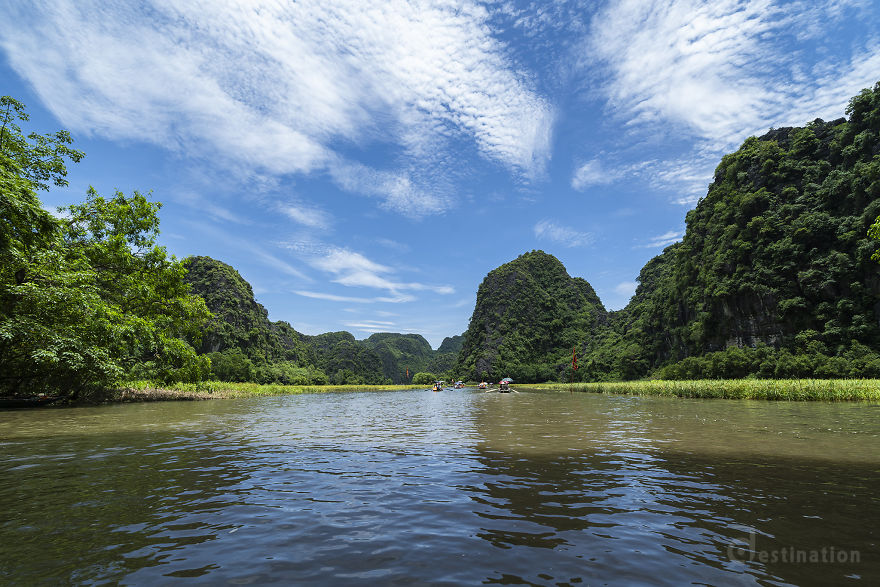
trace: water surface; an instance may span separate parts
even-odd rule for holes
[[[505,394],[458,390],[322,394],[201,402],[174,402],[0,412],[0,582],[166,584],[181,580],[214,584],[335,583],[678,584],[750,585],[879,583],[880,406],[866,403],[803,403],[649,398],[544,392]]]

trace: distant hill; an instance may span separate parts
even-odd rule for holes
[[[416,372],[428,371],[434,358],[435,353],[426,339],[419,334],[375,333],[363,341],[363,344],[377,354],[381,361],[383,375],[389,378],[395,383],[407,383]],[[410,373],[407,379],[407,369]]]
[[[463,340],[455,370],[473,379],[498,379],[509,375],[515,380],[533,381],[559,378],[570,360],[572,349],[590,339],[607,320],[607,312],[590,284],[581,278],[572,278],[558,259],[542,251],[532,251],[490,272],[479,286],[475,308]]]
[[[230,265],[206,256],[195,256],[184,259],[183,264],[187,270],[185,281],[190,285],[192,292],[202,297],[214,317],[204,330],[201,341],[191,341],[199,353],[219,352],[229,349],[239,349],[251,360],[259,364],[283,360],[303,364],[316,361],[314,350],[301,342],[301,336],[287,322],[269,322],[267,310],[255,300],[251,285]]]
[[[445,352],[434,351],[420,334],[377,333],[360,342],[349,332],[331,332],[312,336],[299,333],[287,322],[269,320],[267,310],[255,300],[252,288],[232,266],[208,257],[200,256],[185,259],[183,263],[187,270],[186,280],[194,293],[202,297],[214,316],[204,330],[201,340],[190,340],[198,351],[212,358],[215,377],[228,380],[288,383],[405,383],[408,368],[410,380],[415,372],[435,369],[445,362],[449,366],[436,372],[444,372],[454,361],[453,351],[457,344],[452,340],[446,344]]]

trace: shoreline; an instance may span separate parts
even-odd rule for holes
[[[585,393],[594,393],[641,396],[654,396],[705,399],[746,399],[776,401],[880,401],[880,380],[876,379],[735,379],[731,380],[643,380],[618,382],[558,383],[531,384],[523,387],[552,391],[575,391]]]
[[[830,402],[873,401],[880,402],[880,379],[737,379],[733,380],[648,380],[577,383],[546,383],[522,384],[522,390],[588,393],[639,396],[651,396],[702,399],[719,399],[779,401],[823,401]],[[219,382],[215,381],[167,386],[158,386],[148,381],[134,381],[114,389],[77,400],[59,402],[55,407],[166,401],[198,401],[273,396],[309,394],[429,390],[423,385],[290,385]]]
[[[350,392],[399,391],[424,388],[424,386],[402,385],[290,385],[243,383],[209,382],[163,387],[157,387],[148,382],[132,382],[110,392],[100,403],[129,403],[159,401],[197,401],[223,399],[239,399],[251,397]]]

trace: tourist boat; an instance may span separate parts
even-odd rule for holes
[[[457,381],[456,383],[455,381],[454,388],[457,389],[463,389],[464,387],[464,382],[462,381]]]
[[[38,407],[51,404],[61,398],[57,396],[49,396],[45,394],[40,394],[35,396],[9,397],[0,397],[0,409],[29,408]]]
[[[499,383],[499,392],[504,393],[508,393],[512,391],[508,385],[513,381],[510,377],[502,379]]]
[[[443,381],[435,381],[432,388],[432,391],[437,392],[442,391],[443,387]]]
[[[478,389],[487,389],[488,385],[486,382],[481,382],[478,387],[480,388]]]

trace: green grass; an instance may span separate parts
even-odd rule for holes
[[[400,391],[412,389],[426,389],[424,385],[287,385],[245,383],[236,383],[209,381],[190,384],[178,384],[158,387],[155,383],[148,381],[132,381],[116,391],[116,396],[107,399],[119,401],[138,401],[188,399],[227,399],[264,396],[317,393],[348,392],[383,391]]]
[[[781,379],[777,380],[741,379],[736,380],[693,380],[689,381],[649,380],[618,382],[577,383],[571,384],[551,383],[522,386],[537,389],[617,394],[669,396],[691,398],[713,398],[804,401],[880,401],[880,379]]]

